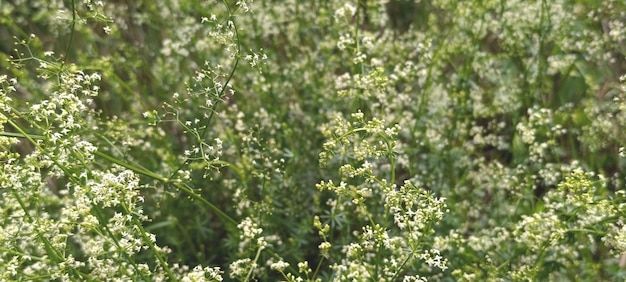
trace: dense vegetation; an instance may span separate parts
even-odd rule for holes
[[[0,280],[79,281],[510,281],[614,281],[626,279],[626,207],[624,170],[626,163],[626,6],[623,0],[452,0],[254,1],[174,0],[148,1],[0,0],[0,275]]]

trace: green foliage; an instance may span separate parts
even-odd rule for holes
[[[626,28],[623,1],[463,1],[453,0],[419,1],[396,0],[314,1],[72,1],[4,1],[0,3],[0,174],[0,280],[147,281],[279,281],[509,281],[579,281],[622,280],[626,278],[626,199],[624,193],[626,106]]]

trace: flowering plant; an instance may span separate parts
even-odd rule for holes
[[[502,1],[408,1],[404,0],[304,1],[241,0],[233,1],[68,1],[0,1],[0,89],[0,280],[75,281],[464,281],[623,280],[626,276],[626,200],[624,190],[626,95],[625,3],[616,0]]]

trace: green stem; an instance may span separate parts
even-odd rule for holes
[[[317,276],[320,269],[321,269],[321,265],[322,265],[325,259],[326,258],[322,256],[316,267],[316,268],[311,278],[311,280],[314,280],[316,276]]]
[[[140,275],[143,281],[153,281],[148,277],[139,269],[137,264],[133,258],[126,253],[127,252],[122,251],[123,256],[129,261],[131,266],[132,266],[136,273]],[[106,232],[108,238],[112,240],[114,245],[116,246],[118,250],[123,250],[117,239],[113,233],[105,223],[97,227],[104,229],[102,231]],[[104,222],[105,220],[101,210],[97,205],[93,205],[93,212],[98,220],[98,222]],[[103,232],[99,230],[95,231],[101,236],[105,236]],[[130,277],[127,272],[126,268],[122,268],[125,273]]]
[[[234,19],[232,12],[228,4],[224,0],[224,4],[229,14],[230,21],[232,21],[237,43],[237,49],[235,58],[235,62],[231,71],[218,95],[218,98],[221,98],[224,96],[225,91],[228,86],[228,84],[232,79],[237,68],[239,63],[240,52],[241,48],[241,42],[240,37],[237,26]],[[209,125],[214,115],[216,107],[217,107],[218,103],[217,103],[214,103],[209,116],[204,124],[204,128],[202,133],[200,136],[204,139],[206,135],[208,129],[208,125]],[[218,102],[221,100],[218,99]]]
[[[254,259],[252,262],[249,270],[244,281],[250,281],[250,278],[255,268],[256,262],[257,262],[264,247],[260,246],[259,247],[256,254]]]
[[[404,267],[413,257],[413,252],[406,257],[406,258],[398,268],[398,271],[396,271],[396,274],[394,274],[390,281],[396,281],[396,279]]]
[[[37,221],[29,214],[29,210],[26,206],[23,200],[20,196],[14,189],[10,190],[24,212],[24,215],[29,224],[35,226],[36,234],[37,238],[45,245],[46,253],[51,256],[54,261],[58,264],[65,262],[65,257],[60,254],[54,247],[50,241],[44,236],[39,231],[38,224],[34,223]],[[84,274],[73,268],[70,269],[76,277],[80,277],[84,278],[89,275]],[[76,281],[73,277],[69,276],[72,281]]]
[[[33,137],[35,137],[38,139],[43,139],[45,136],[37,135],[30,135],[25,132],[21,127],[9,119],[7,122],[20,132],[21,136],[17,134],[13,133],[8,133],[4,132],[0,133],[0,135],[6,135],[14,137],[21,137],[25,138],[31,142],[38,150],[45,153],[45,150],[35,141]],[[62,170],[69,178],[72,183],[76,184],[80,183],[73,177],[72,177],[67,168],[59,163],[53,158],[51,158],[54,164]],[[134,166],[122,162],[105,154],[102,154],[112,161],[116,161],[126,165],[128,165],[123,167],[129,168]],[[146,277],[136,268],[136,264],[133,264],[134,260],[128,256],[126,257],[131,263],[137,272],[145,279]],[[54,251],[52,247],[45,237],[41,237],[39,233],[38,235],[45,243],[50,249]],[[109,237],[113,240],[115,244],[119,247],[119,244],[110,231],[106,228],[105,228],[110,235]],[[98,206],[94,206],[99,219],[102,222],[103,218],[99,212]],[[22,205],[21,199],[18,198],[18,202]],[[26,216],[29,213],[25,210]],[[100,152],[96,152],[98,156]],[[56,256],[60,256],[58,252]],[[77,273],[81,274],[80,272]]]
[[[95,154],[96,155],[111,162],[128,169],[133,171],[136,173],[155,179],[166,184],[170,182],[170,179],[161,176],[150,171],[146,169],[135,166],[126,162],[120,160],[107,154],[100,151],[96,151]]]
[[[166,272],[168,276],[170,281],[178,281],[178,280],[170,268],[162,255],[156,247],[156,246],[150,237],[147,235],[148,233],[144,228],[142,223],[136,216],[132,216],[132,220],[135,226],[138,230],[145,242],[149,247],[153,253],[156,257],[160,264]],[[126,204],[122,202],[121,205],[127,214],[133,214],[126,205]]]
[[[68,57],[69,57],[69,51],[70,51],[75,31],[76,17],[75,0],[71,0],[72,17],[70,35],[66,49],[65,56],[63,60],[65,62],[66,62]]]
[[[96,150],[95,155],[140,174],[159,181],[165,184],[170,184],[182,191],[186,193],[193,198],[198,200],[207,206],[211,210],[214,212],[225,222],[232,225],[237,225],[237,222],[231,217],[226,214],[215,205],[208,201],[198,194],[194,192],[192,188],[185,184],[179,183],[175,183],[164,177],[145,169],[143,169],[115,158],[107,154]],[[9,119],[9,124],[16,128],[20,133],[20,135],[3,132],[0,135],[7,135],[13,137],[22,137],[28,140],[41,151],[43,152],[43,150],[34,139],[33,136],[37,137],[39,139],[43,139],[44,137],[39,135],[29,135],[16,124]],[[56,165],[63,170],[66,175],[71,178],[71,174],[55,160],[51,159]],[[232,164],[222,161],[221,164],[229,164],[230,167],[236,167]],[[235,170],[238,174],[242,174],[240,170]]]
[[[241,42],[239,32],[233,16],[233,12],[227,2],[223,0],[223,4],[224,4],[228,12],[229,20],[233,22],[233,26],[237,43],[237,48],[235,57],[235,61],[231,70],[228,76],[219,93],[215,103],[211,106],[209,115],[201,127],[203,132],[199,136],[199,140],[204,140],[208,131],[209,126],[215,114],[218,105],[221,100],[224,96],[225,91],[228,87],[229,82],[231,81],[238,66],[240,58]],[[182,169],[184,167],[188,164],[188,161],[186,160],[177,167],[175,171],[170,175],[169,179],[175,178]]]

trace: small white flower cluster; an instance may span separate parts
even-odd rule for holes
[[[259,255],[268,245],[266,238],[262,235],[263,229],[259,227],[257,223],[253,222],[252,218],[246,217],[236,226],[240,230],[239,239],[240,239],[238,253],[239,256],[246,255],[252,253],[256,253],[254,259],[246,258],[239,259],[231,263],[229,267],[230,271],[230,277],[245,280],[249,278],[251,273],[261,271],[260,267],[257,261]]]
[[[621,84],[619,89],[611,90],[605,95],[609,96],[600,100],[587,100],[585,104],[584,112],[588,119],[592,121],[584,126],[582,132],[577,138],[593,152],[598,152],[607,147],[609,143],[616,142],[623,145],[623,141],[626,136],[623,130],[626,126],[626,75],[622,75],[619,79]],[[602,93],[603,89],[597,89],[597,93]],[[607,83],[603,88],[609,88]]]
[[[195,266],[192,271],[186,273],[179,281],[186,282],[206,282],[219,281],[223,281],[222,275],[223,271],[221,271],[219,267],[209,267]]]
[[[590,266],[581,260],[584,255],[601,247],[602,241],[607,247],[614,248],[612,252],[617,256],[624,254],[624,223],[620,216],[621,212],[614,202],[624,202],[623,193],[616,195],[616,199],[608,199],[600,196],[606,191],[607,182],[601,177],[581,169],[574,169],[565,179],[558,184],[558,189],[549,191],[544,197],[541,210],[528,215],[522,215],[519,221],[511,221],[506,225],[478,231],[466,238],[455,232],[451,232],[447,238],[437,238],[435,246],[445,251],[455,251],[462,247],[462,252],[467,252],[466,248],[470,248],[472,253],[489,258],[480,268],[487,269],[487,276],[478,276],[482,278],[497,277],[498,261],[507,258],[511,259],[511,269],[506,272],[506,276],[522,278],[537,275],[540,270],[537,266],[546,263],[554,263],[570,269],[577,269]],[[456,268],[452,273],[458,277],[476,277],[478,272],[468,273]],[[519,257],[510,258],[510,250],[522,252]]]
[[[251,269],[255,269],[259,266],[249,258],[245,258],[243,259],[239,259],[233,262],[229,265],[229,276],[234,279],[245,280],[247,275],[251,270]]]
[[[240,1],[242,0],[235,2],[235,5],[241,9],[245,12],[251,12],[251,10],[247,2],[245,1]],[[253,0],[247,0],[251,3],[253,3],[255,1]]]
[[[365,121],[363,112],[352,113],[350,122],[343,118],[340,114],[336,114],[333,123],[322,126],[321,131],[329,140],[324,143],[324,151],[319,154],[320,165],[324,166],[333,160],[333,156],[338,152],[342,156],[359,161],[363,161],[369,158],[373,158],[377,159],[386,156],[392,156],[396,143],[395,139],[401,127],[397,124],[392,127],[385,127],[381,120],[374,118],[369,121]],[[368,136],[376,136],[376,138],[362,138]]]
[[[13,78],[9,79],[7,75],[0,75],[0,111],[7,113],[11,111],[10,103],[12,99],[9,96],[9,94],[16,91],[15,85],[17,84],[17,79]],[[8,121],[8,117],[4,114],[0,114],[0,125],[4,125]],[[7,138],[5,137],[0,137],[1,138]]]
[[[289,263],[286,262],[282,260],[279,261],[274,263],[271,263],[270,268],[277,271],[282,272],[289,266]]]
[[[554,143],[556,138],[565,134],[567,131],[561,124],[555,124],[552,111],[549,109],[535,107],[528,109],[528,121],[518,123],[516,128],[519,133],[522,142],[529,145],[528,149],[530,154],[529,159],[530,162],[537,163],[545,162],[546,156],[551,144]]]
[[[425,228],[430,224],[441,221],[446,210],[445,198],[437,198],[429,194],[423,189],[416,187],[409,181],[405,181],[405,183],[397,190],[392,187],[386,188],[386,192],[385,204],[393,215],[395,224],[402,230],[413,229],[416,233]],[[420,238],[422,234],[418,233],[416,238],[406,238],[412,241],[419,242]]]
[[[340,23],[345,23],[349,24],[352,19],[352,17],[356,14],[357,10],[357,8],[351,3],[347,1],[343,3],[343,5],[335,10],[334,16],[335,22]]]
[[[268,59],[267,55],[263,52],[262,48],[258,53],[251,50],[250,49],[250,53],[245,56],[244,55],[244,60],[248,62],[252,68],[257,67],[260,73],[262,73],[261,64],[262,62],[267,60]]]
[[[240,239],[242,240],[240,243],[240,252],[242,252],[244,247],[250,244],[250,240],[256,239],[256,244],[262,248],[266,245],[264,238],[259,236],[263,231],[263,229],[258,227],[258,225],[252,221],[251,217],[247,217],[236,227],[241,230]]]
[[[0,245],[16,251],[0,254],[0,259],[9,270],[0,274],[0,279],[4,280],[48,278],[62,280],[98,280],[103,281],[113,279],[148,280],[183,279],[187,281],[222,281],[221,272],[216,268],[200,267],[174,274],[164,258],[170,250],[156,245],[156,236],[144,230],[143,223],[151,220],[144,214],[142,188],[138,176],[135,172],[116,166],[105,168],[96,157],[99,149],[95,140],[88,132],[95,132],[99,125],[92,98],[98,95],[100,75],[75,70],[59,72],[57,84],[50,88],[47,96],[22,111],[13,108],[11,99],[6,95],[14,92],[17,81],[0,75],[0,127],[21,117],[31,125],[31,129],[20,128],[20,121],[13,126],[20,132],[42,132],[41,136],[35,135],[22,138],[23,142],[31,142],[28,152],[13,153],[3,150],[0,154],[2,161],[0,172],[0,184],[3,200],[0,204],[0,209],[7,211],[11,222],[0,225]],[[214,147],[205,148],[215,155],[221,154],[222,141],[216,138]],[[1,146],[15,144],[17,139],[1,137],[0,142]],[[149,262],[136,262],[138,256],[155,261]],[[55,67],[48,63],[45,67]]]
[[[286,273],[285,270],[290,265],[286,262],[280,260],[279,262],[271,263],[270,264],[271,269],[278,271],[282,274],[286,281],[291,282],[301,282],[308,281],[321,282],[322,280],[318,278],[318,279],[313,280],[309,278],[304,278],[300,276],[297,276],[292,273]],[[308,266],[308,262],[299,262],[298,265],[298,271],[306,277],[310,277],[311,270]]]
[[[604,237],[603,240],[606,244],[611,246],[614,248],[612,252],[617,255],[621,255],[626,254],[626,223],[621,222],[621,227],[614,226],[608,236]]]
[[[446,207],[443,198],[437,198],[407,181],[400,189],[379,175],[386,169],[395,170],[384,165],[376,166],[372,162],[378,163],[387,158],[394,164],[396,139],[400,126],[386,127],[383,121],[375,118],[366,122],[362,112],[351,114],[352,122],[337,115],[333,123],[322,128],[322,132],[328,139],[324,145],[324,150],[320,155],[320,164],[325,165],[335,162],[344,163],[339,168],[340,183],[336,185],[332,180],[322,181],[317,184],[318,189],[331,191],[337,195],[339,201],[332,201],[331,214],[340,212],[345,213],[353,212],[357,218],[366,218],[368,223],[359,232],[355,233],[356,241],[342,246],[342,252],[346,255],[340,261],[332,265],[335,277],[342,280],[367,280],[376,277],[393,277],[404,272],[404,267],[415,264],[417,260],[423,260],[429,267],[438,268],[442,271],[447,269],[447,260],[442,257],[438,250],[426,248],[423,239],[433,234],[432,226],[442,220]],[[329,231],[329,224],[322,224],[319,218],[315,216],[314,223],[324,241],[319,247],[322,256],[329,257],[329,249],[334,243],[328,241],[326,235]],[[395,225],[393,229],[377,224],[381,213],[393,216]],[[422,281],[419,276],[405,275],[408,280]],[[371,209],[382,204],[383,209],[379,210]],[[377,265],[381,260],[386,262],[381,266]]]
[[[374,69],[364,74],[357,74],[351,75],[348,73],[339,76],[335,82],[336,91],[338,96],[342,97],[361,98],[366,98],[372,96],[378,96],[386,91],[388,83],[388,79],[382,68],[374,68]],[[361,53],[358,58],[354,58],[360,63],[362,63],[365,55]]]

